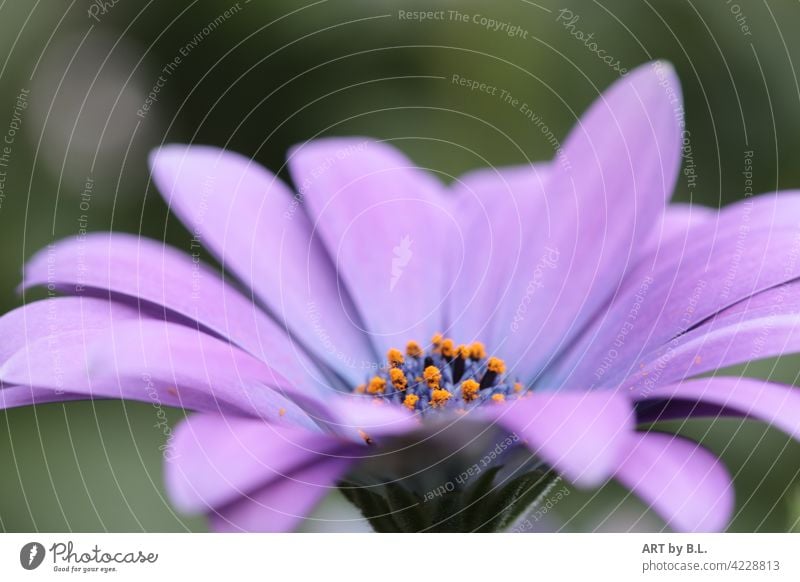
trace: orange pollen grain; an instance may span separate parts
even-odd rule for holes
[[[497,393],[499,394],[493,394],[491,398],[493,402],[497,403],[501,403],[505,402],[505,395],[503,394]]]
[[[402,370],[398,368],[392,368],[389,373],[391,381],[393,385],[397,390],[402,391],[406,389],[408,382],[406,377]]]
[[[504,373],[506,368],[503,360],[495,357],[491,357],[488,361],[487,366],[488,370],[497,374],[501,374]]]
[[[430,403],[431,407],[436,408],[440,407],[445,405],[452,395],[449,391],[442,389],[433,389],[431,393],[431,398]]]
[[[406,348],[406,354],[410,357],[414,358],[418,358],[423,355],[423,351],[420,345],[416,342],[412,340],[407,343]]]
[[[359,435],[364,441],[367,445],[372,445],[374,442],[370,436],[362,430],[359,429],[358,432]]]
[[[370,381],[367,390],[369,394],[382,394],[385,390],[386,384],[386,380],[378,376],[374,376]]]
[[[418,395],[412,394],[408,394],[403,401],[403,405],[407,407],[408,409],[413,411],[419,399]]]
[[[387,359],[390,365],[394,367],[401,366],[404,362],[404,357],[401,351],[395,348],[390,348],[387,353]]]
[[[461,385],[462,393],[462,397],[464,401],[469,402],[473,401],[478,397],[479,387],[479,383],[472,379],[464,380]]]
[[[423,375],[424,379],[425,379],[430,387],[438,386],[441,380],[441,373],[439,369],[435,366],[429,366],[424,370]]]
[[[449,358],[453,357],[455,351],[455,347],[454,343],[452,339],[446,339],[442,342],[441,349],[441,354],[445,357]]]
[[[471,343],[470,350],[470,355],[473,360],[481,360],[486,357],[486,350],[484,345],[480,342],[476,342]]]

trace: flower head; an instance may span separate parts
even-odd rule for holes
[[[103,232],[60,242],[36,255],[25,268],[23,287],[49,285],[65,296],[26,305],[0,318],[2,406],[102,397],[157,401],[197,411],[179,425],[165,455],[167,487],[175,506],[189,513],[207,513],[218,530],[289,530],[333,487],[338,487],[378,530],[497,530],[506,527],[560,476],[579,487],[596,487],[613,478],[630,488],[676,530],[724,529],[733,509],[730,476],[715,455],[685,438],[641,428],[657,420],[721,414],[760,419],[800,438],[800,396],[791,388],[751,379],[700,376],[729,365],[800,349],[797,254],[799,194],[766,196],[720,210],[667,204],[678,175],[682,111],[678,83],[670,66],[657,61],[629,73],[603,94],[576,125],[551,163],[471,172],[447,187],[385,142],[352,138],[316,140],[293,148],[288,160],[297,195],[276,176],[245,157],[211,147],[170,145],[151,155],[153,178],[175,213],[242,285],[244,292],[183,252],[143,238]],[[729,275],[733,257],[741,264],[759,266]],[[748,245],[740,245],[740,225],[747,221]],[[463,467],[478,467],[462,479]]]

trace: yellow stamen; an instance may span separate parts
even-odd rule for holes
[[[470,402],[474,400],[478,397],[479,387],[479,383],[472,379],[468,379],[461,383],[462,393],[462,397],[465,402]]]
[[[443,340],[443,336],[442,334],[437,332],[433,336],[431,341],[432,343],[433,350],[434,352],[438,352]]]
[[[354,393],[359,394],[364,394],[366,391],[366,385],[362,384],[355,388]]]
[[[505,372],[505,364],[503,360],[495,357],[491,357],[488,361],[487,366],[488,370],[497,374],[501,374]]]
[[[437,388],[432,390],[430,403],[431,407],[436,408],[444,406],[452,396],[450,392],[446,390]]]
[[[519,382],[515,382],[513,386],[514,392],[518,393],[522,391],[523,389],[523,385]]]
[[[453,340],[448,338],[448,339],[443,340],[441,347],[441,353],[444,357],[448,358],[452,358],[455,352],[455,348]]]
[[[387,359],[390,365],[394,367],[400,366],[404,363],[404,359],[403,355],[401,351],[395,348],[390,348],[387,353]]]
[[[397,368],[392,368],[389,372],[390,378],[393,385],[398,391],[405,391],[407,387],[408,383],[407,379],[405,375],[401,369]]]
[[[372,445],[374,442],[370,436],[362,430],[359,429],[358,432],[359,435],[364,441],[367,445]]]
[[[286,409],[284,408],[280,408],[278,412],[279,414],[279,416],[283,417],[286,413]]]
[[[493,394],[491,398],[493,402],[497,403],[501,403],[505,402],[505,395],[500,393],[496,394]]]
[[[462,359],[466,359],[470,357],[470,349],[467,345],[461,344],[456,349],[456,355]]]
[[[402,404],[410,410],[414,410],[419,399],[419,396],[412,394],[407,394]]]
[[[374,395],[378,394],[382,394],[385,390],[386,384],[386,380],[378,376],[374,376],[370,381],[367,389],[368,393]]]
[[[429,366],[424,370],[423,375],[428,384],[429,387],[433,388],[439,386],[441,379],[441,373],[439,369],[435,366]]]
[[[473,360],[481,360],[486,357],[486,350],[484,345],[480,342],[476,342],[471,343],[470,350],[470,355]]]
[[[406,348],[406,354],[410,357],[414,358],[418,358],[423,355],[423,351],[420,345],[416,342],[412,340],[407,343]]]

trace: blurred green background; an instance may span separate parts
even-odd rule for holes
[[[800,187],[800,88],[794,63],[800,56],[800,2],[647,0],[497,1],[334,0],[311,2],[120,0],[110,3],[17,0],[0,4],[0,128],[10,122],[19,92],[30,92],[13,145],[0,207],[0,308],[5,312],[23,301],[15,292],[24,260],[51,240],[76,233],[80,214],[88,214],[89,230],[137,231],[187,249],[189,237],[149,183],[145,157],[151,148],[170,141],[210,143],[246,153],[281,174],[285,150],[292,144],[323,134],[363,134],[384,138],[405,138],[398,143],[420,164],[452,176],[488,164],[505,165],[552,157],[552,148],[543,134],[500,98],[452,84],[453,74],[497,86],[531,105],[559,139],[617,73],[557,21],[563,8],[580,18],[573,23],[625,68],[659,57],[673,62],[682,81],[697,179],[694,189],[682,178],[675,197],[717,207],[743,197],[743,151],[752,150],[756,192]],[[162,493],[160,445],[166,440],[152,406],[134,403],[86,402],[0,412],[0,530],[203,531],[206,523],[174,514]],[[800,527],[800,447],[781,434],[755,423],[720,421],[675,427],[718,452],[736,478],[738,506],[733,531],[785,531]],[[620,530],[661,528],[661,523],[619,487],[609,485],[597,495],[575,492],[557,506],[541,528]],[[400,18],[400,11],[443,9],[483,15],[519,27],[514,36],[456,20],[421,22]],[[782,362],[761,362],[741,371],[794,384],[799,360],[787,357]],[[180,64],[168,74],[148,112],[137,115],[164,68],[184,51]],[[334,497],[317,512],[322,520],[353,517]],[[95,180],[89,211],[79,208],[86,179]],[[182,411],[168,410],[171,423],[183,417]],[[342,525],[321,520],[316,526],[337,529]]]

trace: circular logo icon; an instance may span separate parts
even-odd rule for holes
[[[23,546],[20,552],[20,562],[23,568],[27,570],[32,570],[41,565],[45,557],[45,549],[43,545],[37,542],[30,542]]]

